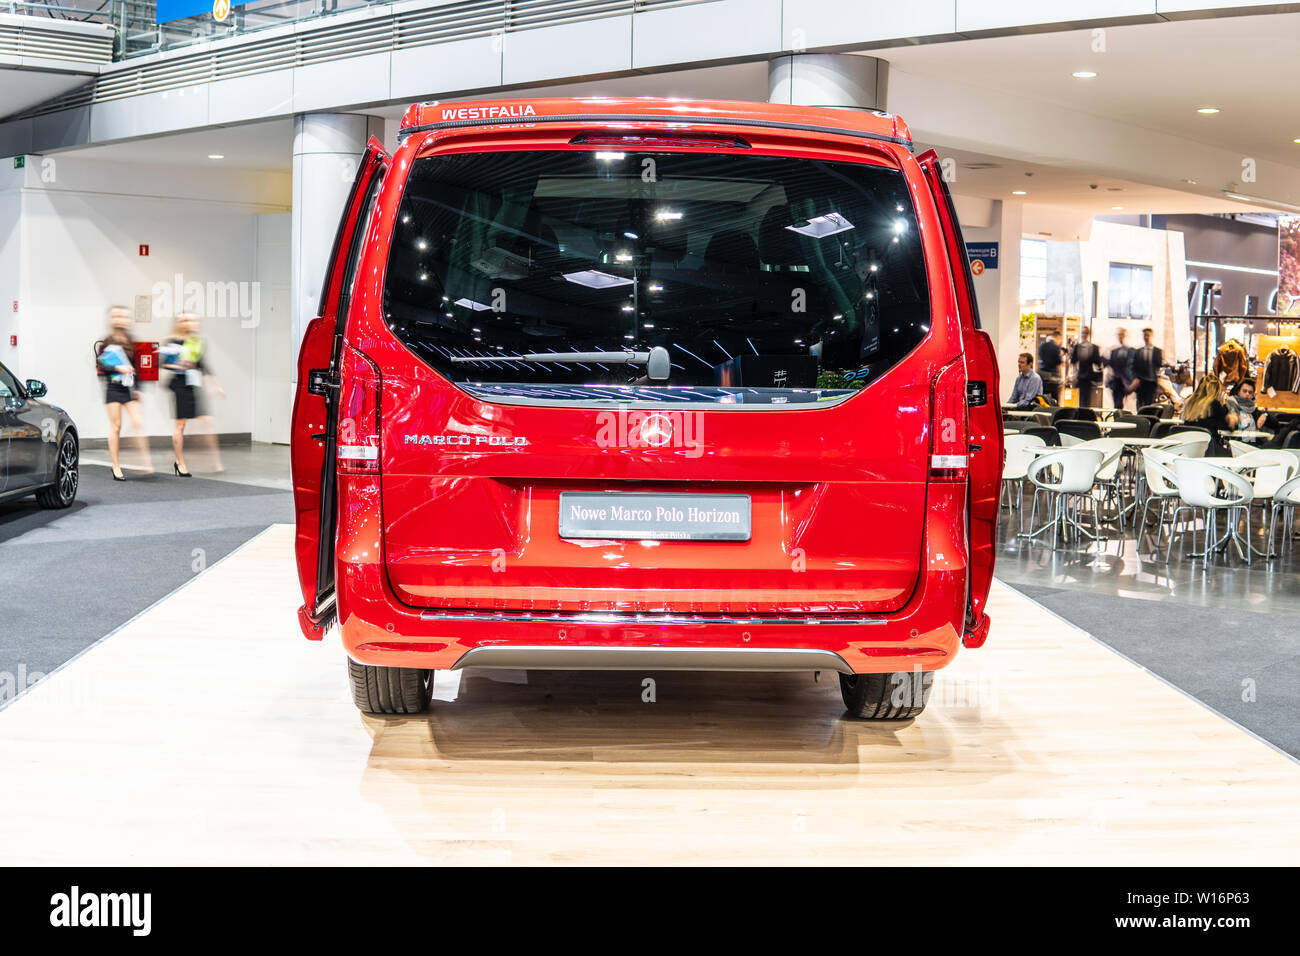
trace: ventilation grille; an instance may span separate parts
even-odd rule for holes
[[[214,44],[188,55],[183,49],[168,52],[167,58],[135,66],[123,65],[100,75],[91,85],[14,116],[18,119],[91,103],[107,102],[143,94],[175,90],[204,83],[385,52],[619,16],[653,10],[710,3],[718,0],[465,0],[432,8],[332,25],[322,20],[320,26],[294,34],[256,40],[251,33],[240,44],[224,47]],[[4,35],[0,33],[0,52],[4,52]]]
[[[107,30],[101,35],[96,35],[31,25],[0,24],[0,56],[26,57],[95,65],[112,62],[113,37]]]

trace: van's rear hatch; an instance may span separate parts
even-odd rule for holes
[[[883,166],[750,154],[741,146],[670,153],[582,148],[435,155],[415,160],[397,214],[385,280],[384,319],[398,340],[382,359],[383,543],[390,582],[402,601],[427,607],[590,612],[805,614],[879,613],[902,607],[914,589],[922,556],[933,363],[918,356],[931,322],[925,260],[911,199],[903,173]]]

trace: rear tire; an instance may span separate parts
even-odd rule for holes
[[[854,718],[876,720],[899,720],[915,718],[923,712],[930,696],[934,677],[934,671],[924,672],[908,671],[904,672],[839,675],[841,693],[848,714]]]
[[[355,705],[363,712],[374,714],[412,714],[425,712],[429,705],[433,671],[424,669],[378,666],[361,664],[348,659],[349,678]]]

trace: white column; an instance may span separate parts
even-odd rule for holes
[[[873,57],[844,54],[790,54],[769,60],[769,102],[791,105],[857,108],[864,109],[885,109],[887,69],[888,63]]]
[[[291,295],[293,376],[295,380],[297,351],[307,324],[316,316],[321,290],[341,213],[352,185],[360,158],[370,135],[383,136],[382,119],[356,114],[318,113],[296,115],[293,149],[292,249],[292,274]]]
[[[1009,394],[1010,384],[1018,374],[1017,357],[1021,350],[1019,325],[1020,321],[1019,281],[1020,275],[1020,241],[1023,230],[1023,204],[1018,202],[968,200],[958,196],[957,203],[965,240],[969,242],[997,242],[999,246],[998,269],[987,269],[973,280],[983,328],[994,341],[1004,393]]]

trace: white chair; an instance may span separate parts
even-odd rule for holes
[[[1204,456],[1212,438],[1208,433],[1195,431],[1187,431],[1171,434],[1165,437],[1171,440],[1178,440],[1177,444],[1170,445],[1166,450],[1183,457],[1196,458]]]
[[[1102,483],[1111,483],[1115,481],[1125,448],[1124,439],[1111,437],[1104,437],[1082,441],[1071,448],[1094,449],[1103,452],[1103,460],[1097,475],[1097,482]]]
[[[1079,438],[1076,436],[1060,433],[1059,438],[1062,447],[1072,447],[1083,443],[1084,439]]]
[[[1007,498],[1009,509],[1021,511],[1021,530],[1023,530],[1023,510],[1020,505],[1023,494],[1023,484],[1026,479],[1027,471],[1035,457],[1035,450],[1045,448],[1045,442],[1039,435],[1005,435],[1004,442],[1004,459],[1002,477],[1002,496]]]
[[[1196,533],[1193,525],[1193,557],[1202,557],[1204,566],[1208,566],[1209,555],[1221,545],[1226,549],[1229,540],[1237,544],[1248,564],[1251,558],[1250,529],[1250,516],[1253,491],[1251,483],[1241,475],[1210,463],[1206,460],[1180,457],[1174,459],[1171,464],[1176,477],[1181,503],[1174,513],[1173,523],[1176,530],[1180,513],[1200,509],[1205,511],[1206,546],[1203,552],[1194,552]],[[1237,512],[1243,512],[1247,527],[1244,550],[1234,520]],[[1219,513],[1226,513],[1228,530],[1223,539],[1216,539]],[[1174,533],[1171,533],[1166,558],[1168,562],[1172,549]]]
[[[1152,551],[1153,556],[1158,553],[1160,540],[1169,503],[1178,499],[1177,478],[1170,465],[1177,456],[1154,448],[1147,448],[1142,451],[1143,483],[1146,490],[1141,519],[1137,524],[1137,534],[1140,538],[1146,526],[1149,509],[1155,500],[1160,502],[1160,509],[1156,533]],[[1172,539],[1173,531],[1171,527],[1170,535]]]
[[[1271,500],[1269,534],[1269,555],[1279,555],[1291,540],[1296,508],[1300,503],[1300,475],[1296,475],[1276,489]],[[1283,538],[1275,551],[1274,540],[1279,514],[1283,516],[1282,527]]]
[[[1097,473],[1104,459],[1103,453],[1096,449],[1064,448],[1058,451],[1038,456],[1028,468],[1026,477],[1036,489],[1048,493],[1052,506],[1052,518],[1048,523],[1028,533],[1022,533],[1021,537],[1034,538],[1051,529],[1053,536],[1053,549],[1059,537],[1067,538],[1071,532],[1098,541],[1102,540],[1098,525],[1096,504],[1092,496]],[[1086,501],[1092,505],[1093,529],[1091,533],[1079,522],[1079,506]],[[1036,493],[1031,528],[1036,517],[1037,499]]]
[[[1234,459],[1240,466],[1253,465],[1255,474],[1252,483],[1256,500],[1263,498],[1271,498],[1278,488],[1297,473],[1296,458],[1287,450],[1262,449],[1252,451]]]
[[[1251,481],[1255,502],[1261,505],[1261,522],[1271,516],[1274,494],[1300,471],[1295,455],[1291,451],[1280,449],[1260,449],[1251,451],[1233,460],[1241,466],[1254,465],[1254,475]],[[1271,531],[1272,523],[1270,519],[1270,534],[1268,556],[1273,556]]]
[[[1244,456],[1259,449],[1243,441],[1229,438],[1227,442],[1231,456],[1235,458]]]
[[[1294,448],[1285,448],[1283,449],[1260,449],[1280,452],[1289,455],[1296,463],[1295,474],[1300,474],[1300,449]]]

